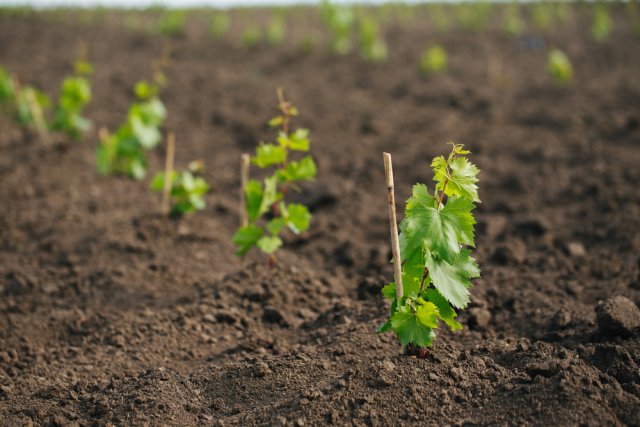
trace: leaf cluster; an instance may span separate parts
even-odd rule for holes
[[[316,165],[311,155],[304,155],[297,160],[292,159],[294,153],[307,153],[310,149],[309,130],[301,128],[294,131],[289,130],[291,118],[298,115],[298,109],[283,98],[282,92],[279,92],[281,114],[268,121],[271,128],[280,128],[275,143],[261,143],[256,149],[255,155],[251,156],[251,162],[259,168],[273,171],[261,182],[254,179],[249,180],[244,190],[249,224],[238,229],[233,237],[233,241],[237,246],[237,255],[242,256],[255,246],[263,252],[270,255],[282,246],[281,234],[286,228],[297,235],[308,229],[311,219],[311,214],[305,205],[294,203],[287,203],[284,197],[287,190],[297,188],[296,183],[315,179],[317,169]]]
[[[373,18],[364,18],[360,23],[360,36],[359,45],[361,56],[366,60],[380,63],[386,61],[388,56],[388,49],[384,38],[380,33],[380,29],[378,24]]]
[[[135,87],[135,93],[137,101],[130,106],[125,123],[113,134],[103,135],[97,151],[97,168],[99,173],[107,175],[124,175],[140,181],[146,176],[147,166],[146,151],[154,149],[161,140],[162,136],[160,129],[166,117],[166,109],[158,95],[160,88],[158,84],[140,80]]]
[[[573,77],[573,68],[569,59],[565,53],[557,49],[552,49],[549,53],[547,66],[547,70],[553,79],[558,83],[562,85],[569,83]]]
[[[202,162],[191,162],[188,168],[183,171],[171,171],[171,182],[172,184],[170,193],[171,205],[171,213],[175,215],[182,215],[206,208],[205,194],[210,190],[210,187],[204,179],[198,175],[202,172]],[[164,188],[165,178],[166,172],[157,172],[153,178],[151,184],[152,191],[157,192],[162,192]]]
[[[391,283],[383,287],[383,295],[392,302],[389,320],[379,328],[379,332],[394,331],[404,346],[410,343],[420,347],[431,346],[435,337],[434,331],[441,320],[454,331],[463,328],[456,320],[456,309],[464,309],[470,300],[471,279],[479,277],[480,270],[469,248],[474,246],[474,226],[476,222],[472,213],[476,203],[480,202],[477,185],[479,169],[468,160],[469,151],[464,149],[462,145],[454,145],[448,157],[441,156],[434,158],[431,164],[435,183],[432,194],[424,184],[414,184],[412,195],[406,202],[405,217],[400,226],[400,253],[402,265],[403,298],[397,298],[395,284]]]
[[[5,113],[12,117],[17,124],[27,127],[35,126],[37,118],[33,108],[39,108],[43,114],[47,111],[51,103],[49,98],[45,93],[34,87],[29,85],[20,85],[17,78],[0,66],[0,106]]]
[[[433,45],[425,50],[420,57],[419,68],[420,73],[424,76],[443,73],[447,68],[448,59],[445,49],[439,45]]]
[[[91,129],[91,121],[82,116],[83,110],[90,101],[92,96],[90,82],[86,75],[90,74],[92,70],[91,64],[84,62],[78,62],[76,65],[76,75],[65,78],[63,82],[61,92],[59,96],[58,104],[55,110],[52,125],[53,129],[67,133],[71,137],[75,139],[80,139],[81,135]]]
[[[323,0],[321,4],[321,16],[330,33],[329,49],[333,54],[344,55],[352,51],[353,46],[351,38],[355,24],[355,15],[351,7],[345,6],[338,6],[332,3],[328,0]]]

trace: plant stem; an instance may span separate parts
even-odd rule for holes
[[[383,153],[386,179],[387,186],[388,204],[390,227],[392,251],[393,255],[394,273],[396,288],[396,295],[397,299],[401,299],[403,295],[402,275],[400,251],[397,224],[395,201],[393,172],[391,155],[388,153]]]
[[[175,154],[175,136],[173,132],[169,132],[167,139],[167,149],[165,166],[165,170],[162,205],[162,215],[168,216],[170,212],[170,197],[173,181],[174,156]]]
[[[426,268],[425,268],[421,282],[419,290],[419,292],[420,294],[423,290],[425,281],[429,274],[429,270]]]
[[[438,209],[439,210],[445,194],[446,187],[449,181],[449,180],[448,176],[445,180],[441,193],[438,199],[437,200],[437,204],[436,209]]]
[[[245,153],[241,155],[241,177],[240,200],[240,223],[241,227],[246,227],[249,223],[247,202],[246,195],[245,191],[249,180],[250,164],[250,155]]]

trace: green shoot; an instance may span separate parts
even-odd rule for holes
[[[360,38],[359,45],[361,56],[366,60],[379,63],[387,61],[388,52],[387,45],[384,39],[380,34],[379,26],[376,21],[371,18],[366,18],[361,21],[360,28]]]
[[[273,46],[277,46],[281,44],[285,40],[286,34],[286,25],[284,19],[279,15],[275,15],[268,24],[266,31],[266,37],[269,44]]]
[[[91,121],[82,116],[82,112],[91,99],[91,90],[90,83],[86,75],[91,74],[92,68],[90,63],[84,61],[80,61],[75,66],[76,72],[75,76],[67,77],[63,82],[61,91],[55,111],[52,125],[53,129],[67,133],[71,138],[80,139],[81,135],[91,129]]]
[[[549,52],[547,67],[548,72],[556,82],[563,85],[569,83],[573,77],[573,68],[569,59],[564,52],[557,49],[554,49]]]
[[[525,24],[520,14],[519,3],[512,2],[505,6],[503,13],[503,28],[505,33],[509,36],[517,36],[523,33],[525,29]]]
[[[534,25],[538,30],[543,31],[547,31],[553,25],[554,21],[554,13],[552,7],[549,3],[540,1],[533,3],[532,8],[532,17]]]
[[[613,28],[613,22],[607,5],[600,0],[594,7],[593,11],[594,15],[591,30],[592,35],[596,41],[603,42],[608,39]]]
[[[160,88],[157,83],[149,83],[145,81],[139,81],[135,87],[135,94],[138,101],[133,103],[128,112],[126,121],[115,134],[109,135],[106,130],[102,131],[100,137],[101,141],[97,151],[97,166],[98,172],[104,175],[125,175],[137,180],[143,179],[146,175],[147,166],[146,151],[155,148],[162,138],[160,129],[166,117],[166,111],[164,105],[158,96]]]
[[[323,0],[321,4],[321,11],[322,17],[329,30],[330,34],[329,49],[332,53],[340,55],[345,55],[351,51],[353,47],[351,39],[351,36],[355,22],[355,16],[351,8],[344,6],[337,6],[333,4],[328,0]]]
[[[454,331],[462,329],[462,325],[455,320],[457,314],[455,309],[464,309],[470,301],[471,278],[480,277],[480,270],[468,247],[474,247],[474,226],[476,222],[472,213],[476,203],[480,202],[477,185],[479,169],[468,160],[469,151],[464,149],[462,144],[453,144],[452,151],[447,157],[441,156],[434,158],[431,164],[435,183],[433,193],[423,184],[414,185],[412,195],[406,202],[405,217],[400,226],[399,247],[399,258],[394,261],[402,267],[398,275],[401,279],[402,286],[397,291],[395,282],[388,284],[382,290],[384,297],[391,301],[389,320],[378,329],[379,333],[391,330],[395,332],[404,347],[408,345],[418,348],[425,348],[431,346],[435,337],[434,331],[441,320]]]
[[[271,127],[280,129],[277,138],[277,143],[262,143],[257,147],[255,155],[251,157],[251,162],[261,169],[275,169],[272,174],[264,179],[263,184],[256,180],[249,180],[244,188],[248,225],[241,226],[232,238],[237,247],[237,255],[242,256],[254,247],[258,248],[273,260],[273,253],[283,245],[281,234],[287,228],[296,234],[306,231],[310,225],[311,214],[305,205],[285,202],[284,195],[290,189],[297,189],[297,182],[314,180],[317,170],[313,158],[309,155],[305,155],[297,161],[290,158],[295,152],[307,153],[310,149],[309,130],[300,128],[294,131],[290,127],[291,119],[299,114],[297,108],[284,98],[281,88],[278,92],[280,114],[269,121]]]
[[[231,19],[228,13],[221,11],[216,11],[213,16],[211,26],[211,34],[215,41],[221,38],[229,31]]]
[[[171,202],[170,214],[178,216],[204,209],[206,206],[205,195],[211,188],[202,177],[197,176],[202,173],[203,167],[202,162],[195,161],[190,163],[187,170],[179,172],[172,169],[169,174],[170,190],[169,195]],[[158,172],[153,178],[151,185],[152,192],[163,192],[165,188],[166,172]]]
[[[428,76],[434,74],[439,74],[445,72],[447,68],[448,59],[447,58],[447,54],[444,48],[438,45],[433,45],[424,51],[420,57],[419,68],[420,73],[424,76]]]
[[[242,37],[243,45],[248,49],[254,48],[260,41],[262,35],[260,29],[253,25],[248,25],[244,30]]]
[[[156,25],[156,31],[160,34],[167,36],[174,36],[179,35],[183,33],[186,20],[187,16],[185,10],[172,10],[163,13]]]
[[[492,6],[490,2],[485,0],[473,0],[472,2],[455,4],[454,8],[459,24],[463,29],[473,31],[481,31],[485,29],[488,21]]]
[[[14,83],[12,75],[4,69],[5,68],[0,67],[0,107],[6,112],[11,109],[16,97]]]

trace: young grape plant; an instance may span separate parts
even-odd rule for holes
[[[290,159],[295,152],[305,153],[310,150],[309,130],[302,128],[292,131],[291,126],[291,119],[299,114],[297,108],[284,98],[281,88],[278,92],[280,114],[269,121],[271,127],[280,129],[277,138],[277,143],[262,143],[257,147],[255,155],[251,157],[251,162],[261,169],[275,169],[271,175],[266,177],[262,183],[256,180],[249,180],[244,190],[248,223],[240,227],[232,238],[237,247],[237,255],[242,256],[254,247],[269,255],[272,262],[274,259],[273,255],[283,244],[281,233],[287,229],[298,235],[308,229],[311,219],[311,214],[305,205],[285,202],[284,195],[290,189],[298,189],[296,182],[314,180],[317,170],[316,165],[311,155],[304,155],[298,160]]]
[[[571,81],[573,77],[573,68],[569,59],[565,53],[558,49],[554,49],[550,51],[548,56],[547,71],[556,82],[561,85],[565,85]]]
[[[125,175],[137,180],[143,179],[146,175],[147,166],[146,151],[155,148],[162,138],[160,129],[166,117],[166,109],[159,96],[160,85],[158,81],[163,79],[156,78],[154,84],[146,81],[141,81],[136,84],[134,92],[138,101],[133,103],[129,109],[125,123],[113,135],[102,129],[100,137],[101,141],[98,147],[96,160],[98,172],[104,175]]]
[[[424,51],[420,57],[419,68],[420,73],[424,76],[442,73],[446,71],[448,62],[446,50],[439,45],[433,45]]]
[[[364,18],[360,24],[360,36],[359,45],[361,56],[368,61],[381,63],[386,61],[388,56],[388,49],[384,38],[380,31],[378,23],[373,18]]]
[[[189,164],[187,169],[179,172],[174,170],[170,172],[171,189],[169,194],[171,201],[171,215],[178,216],[204,209],[206,206],[205,195],[211,188],[204,179],[199,176],[203,170],[203,163],[199,161],[194,161]],[[165,187],[165,172],[158,172],[153,178],[151,185],[152,192],[162,192]]]
[[[400,226],[399,244],[401,265],[402,297],[397,296],[395,283],[388,284],[382,290],[384,297],[391,301],[390,318],[377,332],[394,331],[403,346],[416,350],[425,349],[433,344],[436,329],[440,320],[455,331],[463,327],[456,319],[456,309],[464,309],[470,301],[471,279],[480,277],[480,270],[469,248],[474,246],[474,226],[476,222],[472,213],[476,203],[480,202],[477,185],[479,169],[468,160],[469,151],[460,144],[452,144],[452,151],[447,157],[441,156],[434,158],[430,166],[433,170],[435,185],[432,193],[423,183],[414,185],[412,195],[406,202],[405,217]]]
[[[327,0],[323,0],[321,4],[321,12],[323,20],[327,26],[330,34],[329,49],[332,53],[340,55],[347,55],[353,48],[351,37],[355,21],[355,16],[352,9],[347,6],[338,6],[331,3]]]
[[[92,71],[92,67],[90,63],[83,61],[78,61],[75,65],[75,75],[68,77],[63,81],[58,103],[55,109],[52,127],[55,130],[64,132],[74,139],[79,139],[82,134],[90,130],[92,125],[90,120],[82,116],[83,111],[86,106],[91,100],[91,86],[88,77]]]

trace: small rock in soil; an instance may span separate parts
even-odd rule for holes
[[[633,301],[623,296],[617,296],[607,300],[596,307],[596,311],[599,331],[603,336],[613,336],[630,337],[636,330],[640,329],[640,311]]]
[[[522,263],[526,260],[527,254],[527,249],[524,243],[519,240],[512,240],[510,242],[497,246],[492,255],[491,260],[496,263],[502,265],[517,265]]]
[[[478,307],[474,307],[469,310],[470,317],[469,320],[470,326],[475,327],[482,328],[486,328],[489,324],[491,320],[491,315],[490,311],[484,308]]]
[[[566,248],[569,255],[573,257],[580,258],[586,256],[587,253],[585,248],[583,244],[579,242],[571,242],[567,244]]]
[[[282,325],[287,325],[288,323],[285,318],[281,311],[272,306],[268,306],[264,308],[263,315],[263,320],[269,323],[281,324]]]

